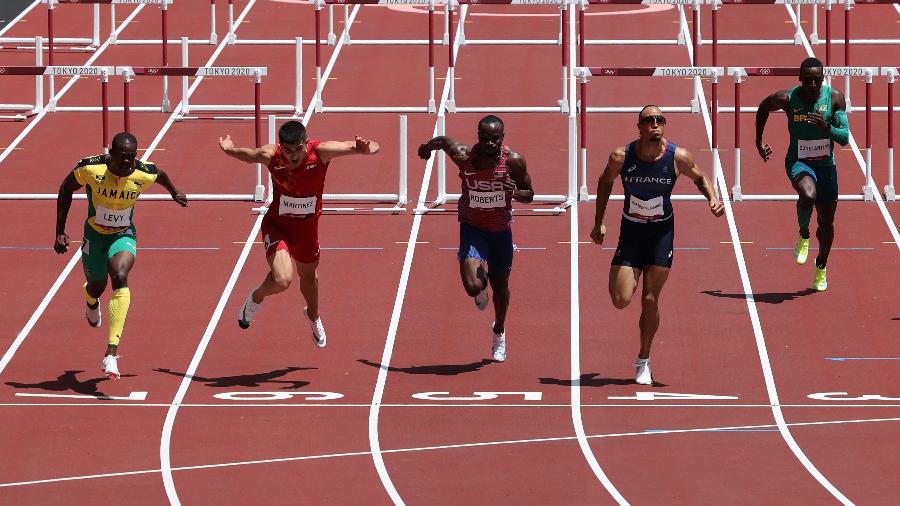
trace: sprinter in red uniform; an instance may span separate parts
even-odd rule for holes
[[[478,143],[471,147],[444,136],[435,137],[418,147],[418,156],[428,160],[433,150],[443,150],[459,168],[462,190],[458,208],[458,219],[460,223],[460,245],[458,253],[461,278],[466,292],[473,297],[478,310],[484,310],[488,304],[488,283],[494,289],[494,315],[492,356],[495,361],[503,362],[506,358],[505,320],[510,298],[508,282],[512,264],[513,246],[511,229],[512,217],[512,200],[527,203],[532,201],[534,194],[524,158],[503,144],[504,128],[502,119],[489,114],[478,123]]]
[[[350,154],[376,154],[380,148],[377,142],[356,137],[354,141],[321,141],[309,139],[302,122],[292,120],[283,124],[279,130],[279,143],[266,145],[259,148],[237,148],[228,135],[219,139],[220,148],[228,155],[245,162],[265,164],[271,173],[274,191],[273,199],[262,223],[261,230],[270,271],[263,282],[248,295],[238,314],[238,323],[241,328],[247,329],[265,297],[287,290],[292,280],[294,271],[292,259],[296,260],[301,292],[306,302],[303,312],[309,322],[316,345],[323,348],[326,344],[326,333],[319,314],[317,269],[319,258],[318,221],[322,211],[322,198],[326,173],[331,159]]]

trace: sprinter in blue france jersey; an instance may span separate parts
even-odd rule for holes
[[[625,146],[619,147],[610,154],[605,170],[598,180],[595,222],[590,235],[595,244],[602,244],[606,233],[604,215],[616,178],[621,177],[625,195],[619,242],[613,258],[609,276],[609,291],[614,307],[622,309],[630,303],[643,273],[642,308],[640,320],[640,350],[634,363],[637,384],[653,384],[649,364],[650,347],[660,322],[659,296],[666,281],[673,261],[674,219],[671,196],[677,176],[683,174],[690,178],[708,201],[710,210],[714,216],[721,216],[725,210],[716,195],[709,179],[696,165],[691,153],[664,138],[666,119],[658,107],[649,104],[640,111],[638,121],[639,139]]]

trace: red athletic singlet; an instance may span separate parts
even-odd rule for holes
[[[280,144],[275,144],[275,152],[268,166],[273,182],[273,201],[267,213],[268,217],[293,218],[304,218],[314,215],[319,216],[322,211],[322,197],[328,164],[322,162],[316,150],[321,141],[309,139],[306,145],[306,155],[297,167],[292,167],[290,161],[284,156]]]
[[[458,208],[458,220],[484,230],[498,232],[509,230],[512,222],[512,191],[508,191],[503,188],[503,182],[507,177],[508,171],[506,163],[510,148],[504,145],[501,149],[500,159],[495,167],[487,169],[477,170],[469,159],[460,170],[459,175],[462,185],[462,190]]]

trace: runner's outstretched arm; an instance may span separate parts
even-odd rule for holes
[[[228,155],[241,161],[248,163],[256,163],[269,164],[274,153],[274,145],[267,144],[259,148],[236,147],[228,134],[223,138],[219,136],[219,147]]]

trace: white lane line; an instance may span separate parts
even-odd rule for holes
[[[64,281],[80,259],[82,254],[80,248],[75,248],[75,252],[66,266],[62,271],[28,321],[0,360],[0,373],[2,373],[32,329],[44,312]]]
[[[379,415],[402,310],[416,247],[419,243],[418,236],[423,214],[415,213],[407,244],[405,256],[385,343],[369,413],[368,426],[370,450],[377,473],[384,487],[394,504],[400,505],[404,503],[390,477],[383,459],[378,430]],[[416,210],[425,207],[435,159],[441,154],[434,153],[426,163],[423,179],[416,205]],[[445,105],[449,97],[451,81],[446,79],[437,108],[437,119],[432,136],[438,135],[438,126],[441,120],[446,118]],[[455,55],[459,55],[460,34],[465,18],[466,10],[461,8],[453,50]]]
[[[872,176],[872,190],[875,202],[878,206],[888,228],[894,240],[894,244],[900,249],[900,232],[898,232],[898,228],[886,206],[878,186]],[[866,163],[864,158],[851,129],[849,139],[849,143],[856,159],[859,167],[865,179]],[[804,31],[802,42],[808,56],[815,56]],[[796,17],[790,7],[791,6],[786,4],[792,20],[796,23]],[[894,4],[895,9],[899,9],[898,4]],[[864,184],[868,184],[867,180]]]
[[[171,436],[180,403],[184,398],[208,344],[223,312],[225,306],[249,254],[261,226],[263,216],[259,214],[246,240],[236,263],[212,316],[180,384],[172,403],[167,412],[161,432],[159,452],[160,454],[161,476],[167,496],[171,505],[180,505],[171,470]],[[183,109],[183,99],[174,110],[161,130],[143,155],[143,160],[148,158],[174,123],[176,115]],[[224,38],[204,66],[210,66],[227,46],[228,38]],[[235,31],[255,4],[255,0],[250,0],[235,22]],[[202,81],[201,77],[196,79],[188,91],[188,97],[192,94]]]
[[[772,406],[771,410],[780,434],[797,459],[812,476],[842,504],[854,504],[830,482],[815,466],[805,454],[792,436],[782,412],[764,335],[757,310],[754,295],[742,249],[741,242],[731,204],[730,199],[723,198],[726,216],[747,305],[768,396]],[[701,84],[696,88],[707,134],[707,142],[711,145],[711,121],[703,88]],[[713,171],[718,173],[715,183],[719,185],[720,195],[728,195],[728,187],[721,168],[713,167]],[[685,26],[683,31],[689,56],[692,56],[691,36]],[[684,9],[679,5],[680,14],[684,19]]]
[[[746,431],[775,428],[775,425],[748,425],[744,426],[711,427],[687,429],[665,429],[661,430],[589,435],[588,439],[598,439],[643,436],[656,436],[672,434],[713,433],[717,435],[730,434],[740,434],[740,431]],[[349,457],[366,456],[372,452],[360,451],[317,455],[279,458],[177,467],[172,470],[178,472],[264,464],[297,462]],[[381,450],[384,453],[402,453],[498,446],[572,441],[576,436],[553,437],[481,442]],[[72,481],[152,474],[161,472],[160,469],[141,470],[66,477],[18,482],[0,483],[0,488],[5,488]],[[878,418],[794,423],[789,425],[797,427],[871,423],[900,422],[900,418]]]
[[[31,4],[26,8],[17,16],[12,20],[4,27],[0,31],[0,36],[2,36],[9,30],[19,21],[23,18],[32,10],[39,4],[40,6],[41,0],[34,0],[32,4]]]

